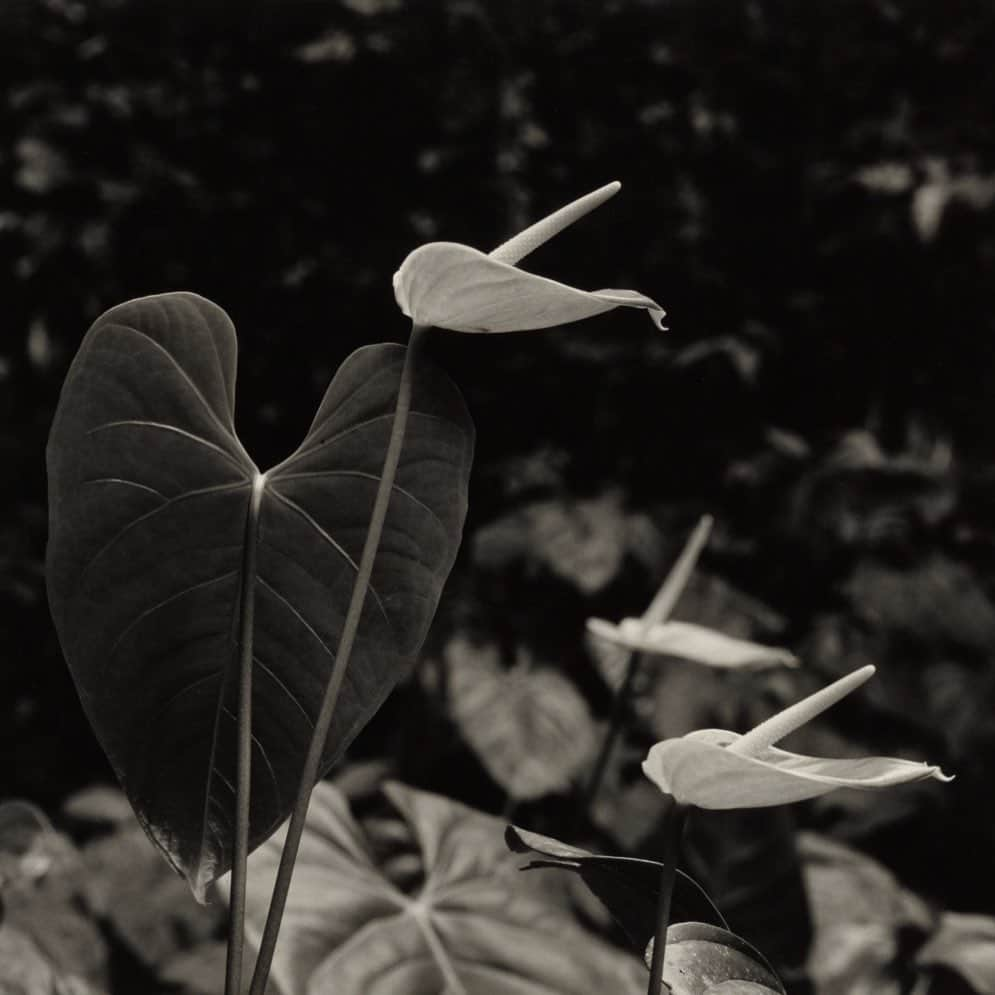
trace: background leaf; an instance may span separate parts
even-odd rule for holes
[[[96,924],[85,913],[84,908],[90,892],[80,853],[69,838],[55,830],[45,815],[33,805],[19,800],[0,801],[0,992],[16,995],[49,995],[52,991],[86,993],[106,987],[109,977],[108,948]]]
[[[989,916],[960,914],[948,912],[941,917],[936,931],[917,953],[916,964],[924,968],[943,968],[962,976],[979,995],[995,995],[995,919]]]
[[[614,488],[595,497],[587,498],[556,497],[529,502],[478,530],[474,537],[473,550],[475,561],[484,568],[495,569],[515,559],[524,559],[575,585],[584,594],[593,594],[605,588],[617,575],[628,553],[647,565],[655,565],[659,555],[659,537],[651,521],[644,515],[627,511],[623,505],[623,495]]]
[[[503,843],[503,823],[449,800],[390,782],[383,790],[394,818],[357,822],[341,794],[328,782],[316,786],[272,974],[283,995],[315,995],[335,989],[336,995],[437,995],[456,979],[472,995],[641,995],[647,977],[640,963],[585,933],[557,908],[530,892]],[[259,937],[282,844],[282,830],[251,856],[247,935]]]
[[[910,968],[904,952],[912,938],[923,939],[932,927],[932,915],[924,900],[902,887],[896,878],[883,866],[855,849],[809,832],[799,834],[798,842],[814,928],[813,942],[808,959],[809,974],[818,995],[897,995],[907,989],[903,980]]]
[[[236,342],[232,323],[220,308],[194,294],[174,293],[130,301],[102,315],[87,334],[66,379],[49,441],[50,537],[48,551],[48,595],[59,636],[87,714],[143,825],[172,863],[186,875],[196,894],[228,866],[233,815],[235,690],[232,674],[239,610],[239,582],[246,542],[258,542],[254,655],[251,846],[259,845],[288,814],[320,698],[334,658],[391,426],[404,349],[395,345],[366,346],[349,356],[334,377],[302,447],[262,479],[233,430]],[[459,543],[474,433],[457,388],[426,361],[419,367],[405,444],[358,637],[322,761],[327,770],[382,702],[421,646]],[[257,538],[246,525],[252,487],[263,487]]]
[[[586,702],[568,678],[548,667],[533,664],[528,650],[520,647],[516,663],[509,670],[501,665],[499,649],[495,645],[476,646],[458,635],[444,648],[449,711],[485,769],[515,800],[532,800],[554,792],[566,792],[588,764],[597,744],[594,722]]]

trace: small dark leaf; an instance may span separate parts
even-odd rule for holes
[[[785,989],[766,960],[757,950],[736,934],[710,924],[695,922],[682,922],[668,927],[667,943],[663,977],[672,995],[712,995],[717,992],[723,995],[786,995]],[[646,951],[646,963],[652,962],[652,941]]]
[[[541,858],[531,862],[522,869],[543,868],[557,868],[575,872],[609,910],[638,950],[643,951],[655,931],[660,879],[663,865],[654,861],[632,858],[597,855],[539,834],[508,826],[505,831],[505,842],[513,852],[539,854]],[[727,924],[704,890],[689,876],[678,870],[672,902],[672,921],[705,921],[725,928]]]

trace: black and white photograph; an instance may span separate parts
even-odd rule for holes
[[[0,995],[995,995],[995,2],[973,0],[0,0]]]

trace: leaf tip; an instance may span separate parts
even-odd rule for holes
[[[517,828],[510,824],[505,827],[504,836],[505,843],[508,849],[516,853],[524,853],[529,852],[529,848],[524,842]]]

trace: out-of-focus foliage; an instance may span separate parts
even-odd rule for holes
[[[596,746],[595,726],[588,705],[566,676],[531,659],[527,651],[521,651],[511,668],[503,667],[497,647],[475,645],[457,635],[446,646],[438,666],[445,669],[438,679],[444,684],[448,712],[486,770],[513,800],[533,800],[555,792],[566,792],[591,763]]]
[[[515,871],[516,859],[505,849],[503,822],[436,795],[413,790],[396,782],[384,785],[381,809],[364,820],[351,811],[345,796],[329,783],[319,784],[312,798],[295,879],[289,894],[281,944],[274,965],[274,981],[282,995],[319,995],[334,988],[346,995],[389,995],[394,992],[429,995],[448,989],[494,995],[591,995],[606,991],[638,995],[645,977],[637,961],[579,929],[569,916],[531,891],[531,882]],[[258,937],[262,931],[284,835],[282,831],[251,855],[247,918],[247,935]]]
[[[623,618],[644,608],[692,523],[706,510],[718,521],[698,579],[675,617],[794,651],[803,663],[797,672],[753,676],[697,674],[666,664],[636,693],[628,731],[593,810],[574,833],[577,805],[557,794],[523,804],[517,822],[597,848],[610,834],[627,852],[653,857],[658,809],[637,768],[649,742],[702,724],[741,729],[864,661],[880,666],[875,686],[790,746],[817,755],[884,753],[934,761],[959,776],[950,786],[910,787],[883,797],[838,795],[798,810],[799,821],[870,850],[912,887],[960,915],[990,911],[995,865],[995,666],[995,474],[993,462],[995,204],[992,200],[995,10],[986,0],[781,3],[776,0],[613,0],[607,3],[372,0],[265,0],[247,5],[131,0],[15,0],[0,8],[0,276],[5,328],[0,347],[0,637],[0,741],[5,757],[0,796],[26,796],[55,813],[69,792],[109,773],[85,722],[57,649],[42,595],[44,445],[60,381],[86,327],[105,307],[139,294],[190,288],[222,303],[243,333],[238,431],[265,464],[299,439],[335,367],[355,345],[405,335],[389,279],[410,248],[439,237],[490,247],[565,200],[618,177],[622,195],[535,255],[534,270],[577,286],[639,286],[669,310],[665,335],[624,311],[556,331],[483,338],[434,333],[431,351],[463,388],[479,431],[467,538],[427,649],[436,661],[454,634],[499,648],[502,666],[523,651],[572,683],[596,722],[610,714],[610,689],[583,640],[586,617]],[[421,679],[402,686],[356,745],[353,757],[385,758],[402,779],[497,812],[506,799],[451,719],[443,686]]]
[[[78,851],[68,837],[54,829],[45,815],[30,804],[17,801],[0,801],[0,991],[29,995],[57,991],[72,995],[94,995],[105,987],[109,978],[107,950],[96,924],[82,907],[89,883]]]

